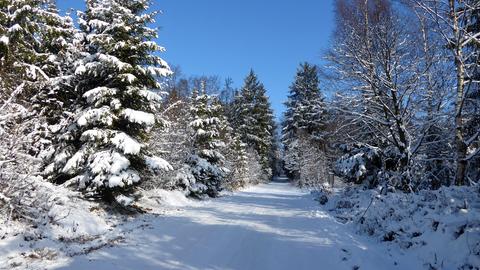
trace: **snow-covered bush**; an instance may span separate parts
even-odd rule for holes
[[[237,134],[233,139],[227,146],[226,157],[226,166],[230,172],[227,176],[227,180],[224,185],[227,189],[231,190],[235,190],[244,187],[248,185],[250,181],[249,176],[249,166],[247,149],[247,145],[241,141],[241,139]]]
[[[248,174],[249,183],[254,185],[257,184],[262,183],[266,183],[270,181],[270,175],[266,174],[264,171],[260,156],[259,155],[253,148],[248,148],[247,151]]]
[[[375,186],[378,182],[378,173],[382,166],[382,160],[381,153],[379,148],[360,144],[356,144],[352,145],[341,145],[340,148],[345,154],[336,161],[335,168],[335,172],[338,176],[343,178],[348,182],[353,182],[357,184],[366,183],[371,187]]]
[[[7,224],[13,221],[19,221],[36,226],[44,222],[47,214],[50,209],[50,199],[53,194],[38,187],[42,184],[43,178],[36,176],[41,162],[42,161],[29,154],[37,139],[35,131],[37,123],[43,120],[32,116],[24,107],[16,103],[12,102],[10,103],[3,103],[3,111],[0,111],[0,154],[0,224],[3,223],[0,227],[8,227]],[[0,228],[0,238],[4,236],[6,232],[2,232]]]
[[[162,174],[155,176],[141,184],[145,189],[165,189],[169,190],[178,189],[182,189],[186,191],[190,185],[189,177],[184,177],[185,173],[185,162],[193,149],[193,143],[189,135],[189,123],[190,119],[189,106],[189,100],[173,95],[169,95],[164,105],[164,109],[159,113],[159,117],[165,120],[166,124],[162,127],[155,127],[152,131],[152,136],[150,140],[150,144],[153,154],[168,160],[173,169]]]
[[[355,227],[358,233],[368,235],[375,238],[379,241],[401,248],[404,252],[411,252],[420,257],[425,263],[426,269],[478,269],[480,262],[480,187],[442,187],[437,190],[422,190],[416,193],[388,192],[383,188],[371,189],[363,189],[354,186],[343,189],[337,189],[332,193],[321,190],[314,195],[324,203],[324,207],[341,222]]]

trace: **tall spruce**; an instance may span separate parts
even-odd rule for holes
[[[294,83],[291,85],[288,99],[285,103],[287,108],[284,114],[284,120],[282,124],[282,139],[285,149],[285,166],[288,174],[294,178],[299,178],[299,175],[302,156],[300,145],[306,145],[302,140],[306,140],[313,145],[310,146],[324,151],[325,140],[326,114],[326,108],[324,100],[319,88],[319,81],[317,67],[308,63],[304,63],[298,68]]]
[[[116,201],[122,204],[128,204],[133,200],[128,195],[134,191],[133,187],[144,179],[151,173],[155,173],[172,168],[165,160],[150,154],[146,143],[151,127],[157,123],[161,123],[161,119],[156,119],[154,114],[162,98],[151,90],[161,88],[157,78],[170,74],[169,66],[155,53],[165,50],[153,41],[157,36],[157,30],[149,27],[157,13],[148,13],[149,0],[102,0],[94,1],[88,0],[85,13],[81,13],[79,23],[83,36],[83,45],[84,55],[76,64],[74,83],[79,97],[76,113],[71,124],[64,130],[63,143],[57,150],[52,163],[47,169],[52,180],[58,183],[68,182],[93,195],[100,195],[107,201]]]
[[[69,107],[67,94],[60,98],[59,90],[60,78],[64,75],[65,67],[69,66],[72,39],[75,32],[71,19],[67,16],[60,16],[53,0],[25,0],[21,1],[0,1],[0,110],[11,113],[13,117],[8,119],[22,124],[22,141],[26,144],[22,147],[32,155],[36,155],[47,148],[52,142],[50,126],[62,119],[60,111]]]
[[[233,105],[235,109],[232,114],[234,119],[232,121],[235,131],[248,146],[253,147],[260,157],[260,162],[264,172],[264,180],[268,180],[272,174],[271,163],[272,151],[273,135],[275,126],[273,114],[266,91],[263,85],[258,78],[252,69],[245,80],[244,85],[236,96]]]

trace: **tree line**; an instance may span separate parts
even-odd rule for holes
[[[187,80],[181,78],[180,72],[175,73],[160,56],[165,49],[157,44],[158,30],[153,27],[157,12],[149,10],[149,0],[87,0],[84,11],[78,11],[78,25],[74,24],[71,16],[60,14],[54,0],[0,0],[0,144],[0,200],[8,205],[23,196],[36,178],[81,190],[85,196],[123,205],[130,205],[137,197],[139,188],[184,189],[187,195],[196,197],[217,196],[221,190],[239,188],[246,185],[270,180],[276,155],[273,136],[275,128],[274,118],[265,88],[253,71],[248,74],[241,89],[233,91],[230,80],[222,93],[215,90],[215,78],[204,77]]]
[[[300,67],[286,104],[287,110],[284,116],[282,135],[285,151],[285,167],[290,175],[301,185],[317,185],[323,183],[328,173],[333,173],[349,182],[375,187],[380,186],[411,192],[424,188],[435,189],[445,185],[464,185],[477,184],[480,178],[480,86],[479,68],[480,60],[480,2],[473,0],[456,1],[452,0],[419,1],[413,0],[393,1],[383,0],[336,0],[335,27],[330,48],[324,55],[325,65],[320,68],[305,64]],[[327,103],[319,88],[319,78],[323,80],[329,96]],[[318,168],[313,174],[311,168]]]

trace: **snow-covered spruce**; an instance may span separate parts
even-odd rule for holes
[[[193,152],[186,160],[187,167],[182,176],[184,182],[190,182],[190,195],[199,197],[205,194],[214,198],[222,190],[228,169],[224,166],[225,158],[221,151],[225,146],[225,134],[228,124],[225,118],[222,114],[222,107],[217,98],[207,95],[204,88],[200,94],[195,89],[192,95],[190,112],[192,120],[189,125],[194,143],[193,144]],[[193,179],[195,182],[191,183]]]
[[[290,93],[288,99],[285,103],[287,109],[284,114],[284,120],[282,124],[282,142],[285,148],[284,161],[287,174],[302,186],[318,184],[323,181],[326,177],[327,166],[326,161],[326,129],[327,121],[326,106],[323,95],[320,93],[318,73],[317,67],[304,62],[298,69],[293,83],[290,87]],[[315,168],[312,172],[311,168]]]
[[[273,137],[275,126],[273,114],[264,85],[259,81],[257,76],[252,69],[245,79],[244,84],[240,91],[236,94],[233,104],[233,112],[230,119],[235,133],[239,134],[242,141],[246,143],[248,147],[252,147],[256,151],[259,156],[260,162],[262,166],[262,181],[269,181],[272,175],[271,162],[273,147]]]
[[[116,0],[103,0],[101,1],[88,1],[86,11],[79,16],[80,34],[82,57],[76,62],[72,82],[79,97],[76,111],[69,125],[63,129],[59,145],[56,150],[51,164],[46,167],[46,173],[51,180],[60,183],[73,184],[93,195],[101,195],[105,200],[112,201],[117,198],[119,203],[127,204],[133,201],[127,197],[133,187],[152,173],[172,169],[165,160],[151,155],[146,144],[150,130],[159,121],[154,114],[162,98],[150,90],[162,88],[157,79],[170,73],[169,66],[155,53],[165,50],[152,40],[158,35],[156,30],[147,26],[154,21],[155,13],[147,13],[149,0],[120,1]]]

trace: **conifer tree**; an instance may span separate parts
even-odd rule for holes
[[[307,63],[302,63],[298,69],[294,82],[290,88],[290,93],[287,101],[285,104],[287,108],[284,117],[282,132],[282,139],[285,149],[285,166],[289,175],[293,178],[299,178],[300,164],[304,163],[302,160],[302,152],[301,148],[305,148],[306,142],[314,144],[310,146],[323,151],[325,143],[326,111],[324,99],[319,88],[319,81],[317,73],[317,68]]]
[[[222,137],[225,131],[225,122],[222,118],[220,102],[213,100],[210,96],[206,94],[205,88],[203,83],[202,93],[198,94],[198,90],[194,90],[192,96],[191,115],[192,119],[190,126],[192,130],[192,134],[194,153],[188,158],[187,163],[189,165],[191,173],[195,179],[196,184],[192,191],[192,195],[199,196],[206,194],[211,197],[216,197],[221,190],[228,170],[224,167],[225,159],[220,150],[225,147],[225,143]]]
[[[39,31],[39,35],[41,38],[40,49],[42,53],[50,55],[40,64],[48,78],[43,84],[37,84],[38,88],[32,99],[33,108],[36,115],[41,118],[42,124],[37,126],[35,133],[37,142],[34,146],[35,151],[44,159],[48,160],[53,152],[59,137],[59,133],[68,123],[69,119],[75,111],[75,103],[78,99],[78,95],[72,82],[74,70],[74,63],[80,57],[81,49],[76,46],[75,36],[78,32],[70,16],[61,16],[54,0],[44,0],[43,9],[44,19]]]
[[[36,155],[51,143],[50,133],[48,126],[59,119],[61,107],[68,107],[69,103],[56,99],[59,82],[59,78],[62,74],[60,66],[65,67],[69,65],[66,55],[75,31],[69,17],[60,16],[55,7],[53,0],[28,0],[20,1],[0,1],[0,107],[3,112],[11,113],[10,121],[21,123],[23,147],[29,154]],[[49,113],[52,107],[56,107],[56,113]]]
[[[86,12],[81,14],[79,22],[83,37],[84,56],[76,63],[74,83],[79,97],[76,113],[71,124],[64,131],[62,146],[58,148],[52,163],[47,169],[52,180],[58,183],[69,182],[92,194],[98,194],[108,201],[116,201],[122,204],[129,204],[133,199],[124,195],[133,192],[133,187],[150,173],[157,173],[162,170],[167,170],[172,167],[164,160],[150,154],[146,143],[151,127],[161,121],[153,114],[160,104],[161,97],[152,91],[161,88],[157,78],[170,74],[170,68],[156,53],[164,50],[152,40],[157,37],[157,30],[149,27],[157,13],[147,13],[149,0],[106,0],[92,1],[88,0]]]
[[[256,74],[251,70],[245,80],[244,85],[241,90],[237,94],[234,101],[234,109],[232,123],[235,131],[248,146],[253,147],[259,156],[264,173],[264,181],[268,180],[271,176],[272,172],[271,167],[271,157],[274,127],[274,118],[264,86],[258,79]]]
[[[41,23],[40,16],[42,16],[40,0],[32,0],[26,1],[14,0],[12,1],[0,1],[0,42],[1,46],[0,55],[1,62],[0,64],[2,77],[2,89],[7,88],[4,86],[12,86],[20,84],[25,80],[35,80],[38,76],[47,77],[38,65],[49,55],[43,55],[40,50],[40,43],[36,36],[40,29]]]

